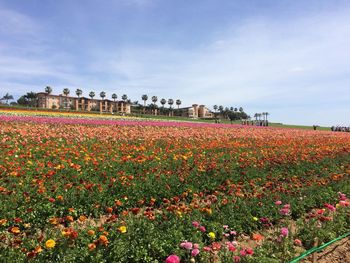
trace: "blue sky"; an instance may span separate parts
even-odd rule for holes
[[[87,95],[91,91],[106,91],[108,96],[115,92],[119,97],[126,93],[132,100],[141,100],[141,94],[156,95],[160,98],[181,99],[184,106],[196,103],[205,104],[211,108],[214,104],[226,106],[242,107],[249,113],[268,111],[272,121],[294,124],[350,125],[350,1],[294,0],[258,0],[254,1],[216,0],[72,0],[0,0],[0,97],[7,92],[17,97],[29,91],[41,92],[49,84],[57,95],[65,88],[69,88],[73,94],[78,87]]]

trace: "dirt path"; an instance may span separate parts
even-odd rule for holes
[[[347,237],[329,246],[322,251],[318,253],[317,252],[316,262],[319,263],[350,263],[350,237]],[[306,263],[312,262],[312,258],[309,257],[301,262]]]

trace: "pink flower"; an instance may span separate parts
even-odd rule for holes
[[[242,256],[246,256],[247,254],[246,250],[245,249],[241,249],[240,254]]]
[[[241,262],[241,258],[238,256],[234,256],[233,259],[235,263]]]
[[[199,244],[195,243],[193,246],[194,249],[199,249]]]
[[[176,255],[171,255],[167,257],[165,262],[168,263],[180,263],[180,258]]]
[[[211,248],[207,246],[203,247],[203,249],[206,253],[207,252],[211,251]]]
[[[287,237],[289,233],[289,232],[288,228],[284,228],[286,227],[282,228],[280,232],[282,233],[280,234],[284,237]]]
[[[194,221],[193,220],[192,225],[197,228],[200,226],[200,223],[196,221]]]
[[[346,199],[346,195],[340,192],[338,192],[340,200],[345,201]]]
[[[339,202],[339,204],[340,206],[345,207],[350,205],[350,203],[346,201],[342,200]]]
[[[196,257],[199,253],[200,252],[199,249],[193,249],[191,253],[192,258],[193,257]]]
[[[223,225],[223,228],[226,229],[230,226],[227,225]]]
[[[185,249],[190,250],[194,247],[193,246],[192,242],[189,242],[185,241],[187,242],[182,242],[180,245],[180,247]]]
[[[332,205],[330,204],[325,204],[325,207],[329,209],[329,210],[333,212],[334,211],[337,209]]]
[[[229,251],[233,252],[237,250],[236,249],[232,243],[230,242],[226,242],[226,245]]]
[[[290,210],[290,204],[286,204],[279,210],[280,214],[285,216],[289,215],[291,211]]]
[[[295,239],[294,241],[294,245],[298,246],[302,246],[302,241],[299,239]]]
[[[274,203],[277,205],[281,205],[282,203],[283,202],[279,200]]]
[[[201,232],[206,232],[206,228],[204,226],[200,226],[199,229]]]
[[[230,235],[236,235],[237,234],[236,231],[230,231]]]

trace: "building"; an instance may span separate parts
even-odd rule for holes
[[[180,108],[176,111],[179,111],[180,115],[180,116],[184,117],[195,118],[213,118],[214,116],[214,114],[204,105],[193,104],[191,107],[188,107]]]
[[[131,112],[131,103],[123,101],[114,101],[106,99],[94,99],[83,97],[76,97],[66,96],[61,94],[59,95],[55,95],[49,94],[45,92],[37,93],[38,103],[38,107],[42,108],[53,109],[68,109],[80,111],[92,111],[107,112],[114,113],[114,112],[130,114]]]

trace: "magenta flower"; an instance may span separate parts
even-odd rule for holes
[[[200,223],[196,221],[194,221],[193,220],[192,225],[197,228],[200,226]]]
[[[280,232],[282,233],[280,234],[284,237],[287,237],[289,233],[289,232],[288,228],[284,227],[285,228],[282,228]]]
[[[165,262],[168,263],[180,263],[180,258],[176,255],[171,255],[169,256],[168,256]]]
[[[200,253],[199,249],[193,249],[191,253],[192,258],[193,257],[195,257]]]
[[[242,256],[246,256],[247,254],[246,250],[245,249],[241,249],[240,252],[241,257]]]
[[[279,200],[274,203],[277,205],[281,205],[282,203],[283,202]]]
[[[199,229],[201,232],[206,232],[206,228],[204,226],[200,226]]]

